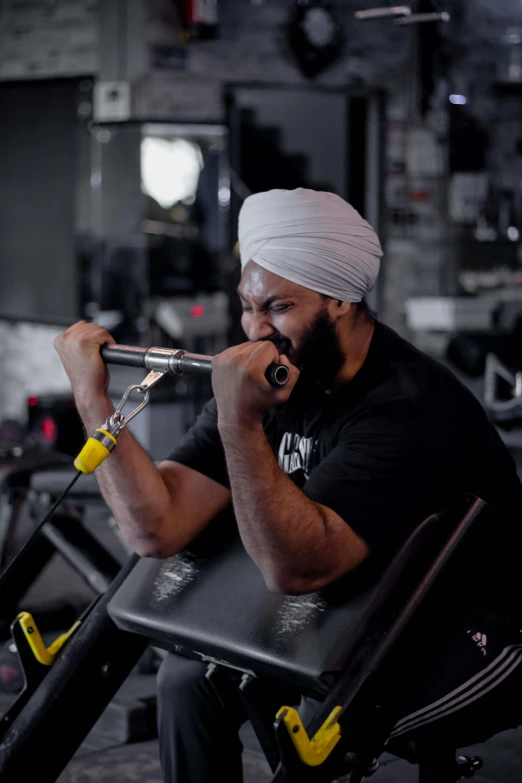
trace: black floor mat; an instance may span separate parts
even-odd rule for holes
[[[92,753],[80,750],[56,783],[162,783],[157,739]],[[487,743],[467,750],[470,755],[477,753],[483,758],[484,768],[473,779],[475,783],[518,783],[522,778],[522,733],[520,729],[501,733]],[[371,779],[371,783],[417,783],[418,777],[417,768],[403,761],[385,755],[382,759],[382,766]],[[266,762],[255,749],[245,751],[243,757],[244,783],[270,783],[272,777]],[[249,747],[251,737],[245,735],[245,747]],[[218,776],[220,781],[226,782],[226,778]]]
[[[158,741],[150,741],[110,749],[100,752],[78,754],[58,779],[57,783],[163,783],[159,760]],[[243,759],[245,783],[270,783],[272,778],[266,761],[260,756],[246,752]],[[225,783],[227,778],[219,777]]]

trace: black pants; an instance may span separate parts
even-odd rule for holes
[[[423,638],[423,646],[418,649],[417,661],[412,661],[411,669],[415,679],[415,671],[428,673],[419,678],[419,685],[404,699],[403,717],[396,723],[388,743],[390,749],[398,743],[412,739],[417,743],[459,748],[485,741],[498,732],[517,727],[522,721],[522,631],[494,626],[480,614],[470,611],[465,622],[454,631],[448,643],[442,644],[435,626],[432,635]]]
[[[426,738],[457,748],[483,741],[494,734],[522,723],[522,634],[517,638],[496,637],[483,621],[474,619],[462,626],[449,644],[438,651],[440,637],[434,628],[433,638],[425,641],[429,648],[425,661],[419,661],[419,669],[428,663],[429,676],[422,679],[422,685],[407,697],[400,711],[405,716],[398,722],[390,739],[389,748],[392,752],[407,739],[425,744]],[[237,731],[248,716],[244,698],[235,682],[225,674],[215,673],[210,681],[205,678],[206,664],[169,654],[162,665],[158,677],[158,710],[161,762],[165,783],[207,783],[223,779],[230,783],[242,783],[241,745]],[[281,705],[299,705],[299,695],[295,690],[275,684],[256,696],[256,708],[272,719]],[[318,705],[312,699],[302,699],[298,709],[305,724]]]
[[[246,698],[239,689],[237,681],[222,672],[215,672],[210,679],[204,678],[208,664],[169,654],[162,663],[158,676],[158,719],[161,763],[165,783],[210,783],[215,780],[225,780],[229,783],[241,783],[243,779],[241,758],[242,748],[238,733],[240,726],[250,717]],[[316,711],[317,703],[307,698],[301,699],[296,689],[276,683],[271,685],[264,680],[262,690],[253,697],[256,711],[272,722],[281,705],[298,706],[304,721]]]

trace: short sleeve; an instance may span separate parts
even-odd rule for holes
[[[382,406],[382,410],[361,418],[360,422],[341,431],[337,444],[311,473],[303,488],[304,494],[312,500],[328,507],[338,514],[370,547],[373,553],[393,553],[413,529],[430,514],[440,510],[444,489],[434,481],[431,467],[434,458],[430,451],[430,442],[424,443],[422,428],[406,402],[393,406]]]
[[[195,470],[229,488],[229,482],[224,451],[218,429],[217,422],[217,404],[213,397],[204,407],[195,423],[172,452],[168,455],[167,459],[180,463]]]

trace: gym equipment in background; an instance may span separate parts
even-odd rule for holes
[[[522,427],[522,371],[514,371],[507,368],[493,352],[486,355],[484,378],[484,404],[494,423],[504,430],[509,430]]]

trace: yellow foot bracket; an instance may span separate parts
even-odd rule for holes
[[[285,725],[296,752],[302,763],[309,767],[315,767],[324,763],[341,738],[341,727],[337,721],[337,717],[341,711],[342,707],[336,707],[314,736],[310,740],[296,709],[284,706],[277,712],[276,721],[281,722]]]
[[[30,696],[36,689],[49,670],[59,652],[80,624],[78,620],[68,632],[61,635],[47,648],[31,614],[27,612],[21,612],[11,626],[12,637],[15,642],[24,679],[24,686],[21,693],[26,697]]]
[[[51,666],[60,650],[80,624],[79,621],[74,624],[69,631],[59,636],[47,649],[41,635],[31,614],[27,612],[20,612],[17,617],[11,628],[12,633],[16,643],[18,651],[23,663],[23,658],[27,656],[25,653],[29,652],[32,658],[39,664],[45,666]]]
[[[59,652],[78,627],[81,621],[76,622],[67,633],[61,635],[47,648],[30,612],[21,612],[11,626],[12,638],[16,645],[24,681],[22,690],[15,701],[0,719],[0,741],[13,722],[20,713],[49,671]]]

